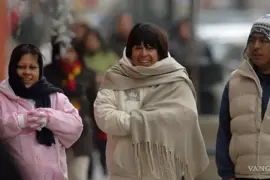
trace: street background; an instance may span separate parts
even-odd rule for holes
[[[243,59],[242,55],[252,23],[260,16],[269,12],[270,6],[270,0],[1,0],[0,5],[0,80],[6,78],[8,61],[11,50],[18,44],[23,43],[32,43],[40,47],[45,57],[45,66],[51,63],[52,59],[52,45],[51,38],[54,33],[64,33],[69,29],[78,35],[81,25],[85,25],[98,30],[110,48],[118,54],[113,43],[124,43],[118,41],[122,34],[118,31],[130,28],[135,22],[151,22],[156,24],[163,28],[168,34],[170,41],[170,52],[179,62],[187,67],[194,83],[198,94],[198,104],[200,116],[200,124],[207,147],[211,163],[206,172],[196,179],[201,180],[214,180],[219,179],[217,175],[214,159],[215,149],[215,144],[218,122],[218,114],[221,96],[224,87],[231,73]],[[94,154],[95,168],[93,179],[107,179],[103,176],[98,159],[99,154],[97,150]],[[188,29],[180,29],[182,21],[186,19],[189,24]],[[112,38],[116,33],[118,38]]]

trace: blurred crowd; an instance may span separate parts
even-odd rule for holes
[[[84,128],[83,132],[79,140],[67,151],[69,174],[70,179],[80,179],[93,178],[93,149],[98,150],[103,174],[107,174],[105,155],[106,144],[107,138],[106,134],[99,129],[94,119],[93,106],[99,87],[103,81],[103,77],[106,70],[118,62],[122,57],[128,36],[135,22],[134,17],[129,13],[119,13],[115,18],[114,24],[111,24],[110,30],[90,24],[86,16],[76,15],[72,14],[65,5],[59,6],[59,0],[49,1],[56,4],[50,4],[51,8],[47,8],[46,1],[38,1],[32,1],[30,8],[24,9],[26,5],[16,6],[10,5],[9,13],[11,37],[10,41],[15,44],[26,43],[33,44],[40,48],[44,56],[44,74],[48,81],[54,85],[61,88],[74,106],[78,109],[83,120]],[[185,66],[196,86],[199,105],[202,101],[204,106],[199,106],[199,114],[216,114],[218,109],[218,100],[216,96],[213,92],[213,87],[222,81],[224,75],[221,64],[216,63],[215,57],[209,46],[208,42],[201,39],[194,38],[194,32],[192,28],[192,19],[187,17],[176,19],[171,27],[163,28],[169,39],[169,51],[171,56],[175,58],[177,62]],[[83,172],[89,171],[87,175]]]
[[[38,12],[32,12],[27,15],[19,15],[19,11],[11,10],[10,16],[11,20],[11,26],[13,41],[17,43],[29,43],[34,44],[41,49],[45,57],[45,66],[55,61],[58,55],[55,49],[57,46],[72,42],[78,50],[79,57],[83,57],[84,64],[94,70],[98,74],[97,81],[102,81],[102,75],[107,69],[121,58],[123,50],[126,44],[126,40],[132,26],[133,28],[134,20],[131,14],[125,13],[121,13],[116,16],[114,23],[109,28],[113,30],[107,31],[99,27],[91,25],[87,17],[79,16],[72,16],[65,12],[58,13],[54,16],[47,16],[46,14]],[[222,80],[222,73],[218,64],[216,64],[210,48],[207,43],[197,39],[194,41],[192,33],[192,28],[191,19],[187,18],[183,18],[175,21],[171,27],[164,29],[169,38],[170,53],[178,62],[186,67],[194,80],[197,79],[197,85],[199,101],[207,100],[208,105],[200,108],[200,113],[205,114],[212,114],[217,112],[216,104],[217,100],[211,91],[211,87]],[[209,76],[208,71],[210,69],[218,74],[216,77]],[[191,48],[194,52],[189,51]]]
[[[19,8],[13,8],[10,4],[10,12],[11,40],[14,44],[27,43],[33,44],[40,48],[44,56],[44,74],[48,81],[54,85],[61,88],[74,106],[78,109],[84,125],[83,133],[79,139],[67,152],[67,156],[70,180],[93,178],[94,165],[93,164],[93,149],[98,150],[103,174],[107,174],[105,155],[106,143],[107,139],[106,134],[99,129],[94,119],[93,106],[99,87],[102,83],[104,74],[106,70],[118,62],[122,57],[128,36],[135,22],[133,16],[128,13],[119,13],[115,18],[115,22],[110,29],[114,29],[105,36],[104,29],[90,24],[85,16],[77,16],[70,13],[67,7],[61,7],[55,0],[51,9],[46,8],[46,1],[40,3],[32,3],[30,8],[25,10],[23,5]],[[200,107],[199,112],[202,114],[209,114],[216,113],[217,105],[217,100],[211,89],[214,85],[222,80],[223,76],[220,65],[216,64],[208,43],[193,39],[191,19],[187,18],[183,18],[176,21],[173,26],[167,29],[163,29],[166,33],[169,39],[170,54],[181,64],[186,67],[193,80],[197,80],[198,102],[204,102],[204,106]],[[210,76],[209,71],[210,69],[217,76]],[[201,63],[198,63],[197,57],[199,57]],[[87,175],[84,173],[88,171]]]
[[[80,139],[67,151],[68,171],[70,180],[87,179],[94,179],[95,165],[93,151],[98,151],[100,163],[102,167],[102,172],[106,177],[107,171],[105,153],[106,149],[107,135],[99,129],[95,121],[93,104],[107,69],[113,66],[122,58],[129,34],[134,25],[138,21],[138,17],[134,17],[134,12],[111,13],[113,17],[106,16],[106,20],[111,22],[98,25],[92,22],[100,20],[95,17],[90,17],[85,13],[78,13],[71,10],[70,0],[8,0],[8,13],[10,32],[9,44],[11,45],[10,49],[21,43],[35,44],[41,50],[44,57],[44,76],[55,86],[60,87],[73,105],[78,109],[83,121],[84,128]],[[228,65],[230,60],[234,59],[233,68],[241,61],[242,51],[242,46],[246,42],[245,31],[249,31],[249,27],[243,21],[236,26],[230,26],[231,16],[221,18],[222,14],[220,10],[232,7],[241,10],[256,6],[268,9],[269,5],[268,0],[243,0],[200,0],[201,9],[217,9],[219,14],[208,16],[221,22],[229,19],[229,23],[225,22],[220,28],[211,26],[204,31],[198,28],[198,33],[204,38],[196,38],[193,21],[189,14],[179,18],[174,18],[170,26],[162,26],[163,30],[167,35],[169,40],[169,53],[177,62],[185,67],[193,82],[197,91],[198,110],[200,115],[217,114],[220,101],[213,89],[220,83],[226,81],[226,73],[224,73],[224,64]],[[213,52],[218,46],[211,42],[223,41],[228,41],[229,52],[223,57],[227,61],[219,63],[216,59],[222,57],[222,51]],[[185,6],[181,6],[185,11],[175,11],[178,15],[188,10],[187,5],[191,3],[186,0],[174,0],[184,2]],[[157,23],[158,25],[167,23],[166,17],[163,22]],[[99,1],[89,0],[89,5]],[[208,27],[202,22],[199,27]],[[77,4],[83,10],[83,4]],[[220,49],[225,50],[224,45]]]
[[[11,12],[13,38],[18,43],[29,43],[34,44],[42,49],[47,61],[45,65],[44,74],[48,81],[54,85],[61,88],[67,96],[72,104],[78,109],[83,120],[84,127],[83,132],[80,138],[67,152],[69,175],[70,179],[81,179],[92,178],[94,168],[92,159],[93,149],[98,150],[104,176],[107,174],[105,155],[106,143],[106,134],[99,129],[94,119],[93,108],[94,101],[106,70],[118,62],[121,58],[129,34],[134,24],[132,16],[126,13],[120,14],[117,18],[115,26],[115,31],[111,33],[110,38],[105,38],[99,29],[89,24],[84,20],[76,20],[71,23],[67,23],[62,20],[55,21],[51,28],[50,34],[45,33],[49,31],[37,20],[36,27],[28,23],[35,23],[35,18],[37,18],[37,14],[28,16],[19,22],[16,13]],[[203,59],[204,63],[200,64],[200,69],[199,73],[205,73],[202,75],[198,75],[194,78],[200,77],[200,87],[198,93],[199,101],[204,101],[204,106],[200,109],[200,113],[208,114],[213,113],[215,106],[215,97],[209,90],[212,85],[221,81],[222,75],[218,65],[214,63],[212,54],[208,46],[205,42],[193,41],[192,37],[191,24],[190,18],[178,20],[170,30],[165,30],[169,38],[170,44],[170,53],[179,63],[185,66],[189,74],[196,74],[198,64],[195,60],[194,53],[198,54]],[[212,77],[208,75],[209,68],[215,72],[216,76]],[[88,171],[88,177],[83,177],[86,171]],[[41,34],[43,39],[44,38],[49,40],[40,40]],[[189,51],[194,48],[194,52]]]
[[[95,99],[96,91],[102,82],[105,71],[116,63],[121,59],[123,51],[126,45],[127,38],[134,23],[132,17],[127,14],[120,14],[117,19],[116,30],[110,37],[107,42],[98,29],[94,28],[83,22],[78,22],[71,24],[70,29],[74,34],[74,37],[67,42],[68,37],[57,36],[52,38],[52,62],[45,67],[45,75],[50,82],[63,89],[65,93],[71,100],[76,107],[81,108],[81,114],[87,114],[89,111],[82,109],[88,109],[89,106],[83,104],[83,100],[88,100],[88,104],[92,106]],[[199,86],[202,86],[199,92],[200,102],[204,101],[204,106],[200,109],[200,113],[211,114],[215,106],[215,98],[209,89],[213,85],[222,79],[222,75],[218,65],[214,63],[213,57],[209,48],[205,42],[192,42],[190,19],[184,19],[178,21],[168,34],[170,37],[170,53],[179,63],[185,66],[190,74],[197,70],[195,66],[199,65],[191,58],[193,57],[189,49],[192,49],[193,46],[198,46],[198,52],[205,62],[201,67],[200,73],[205,73],[201,77]],[[93,129],[93,145],[100,153],[100,162],[103,168],[103,173],[107,174],[105,158],[106,135],[101,131],[93,120],[94,117],[91,111],[90,120],[85,126],[90,129],[85,128],[83,134],[78,142],[73,146],[73,152],[83,153],[77,155],[92,155],[87,153],[86,143],[89,145],[90,133],[86,134]],[[211,69],[217,75],[211,77],[208,72]],[[92,176],[93,167],[90,164],[89,172],[89,176]],[[87,123],[86,118],[84,118],[84,122]],[[89,89],[86,87],[93,87]],[[86,99],[84,95],[88,96]],[[91,78],[95,76],[95,79]]]
[[[239,49],[238,46],[234,41],[240,42],[239,38],[245,33],[236,33],[236,28],[230,27],[230,23],[224,24],[228,31],[223,32],[223,36],[216,35],[219,30],[219,26],[208,26],[202,23],[195,29],[191,15],[189,8],[191,1],[183,0],[172,1],[171,7],[168,6],[165,1],[161,0],[156,1],[155,9],[148,7],[153,1],[144,4],[140,1],[134,4],[130,1],[114,0],[116,1],[96,0],[83,1],[81,0],[45,0],[41,1],[37,0],[29,0],[25,1],[17,0],[8,1],[9,10],[10,34],[11,50],[16,44],[23,43],[29,43],[34,44],[40,48],[44,56],[44,66],[54,63],[60,54],[64,56],[61,50],[65,44],[71,44],[76,48],[76,52],[85,66],[92,69],[97,75],[96,82],[102,82],[102,75],[105,71],[122,57],[122,53],[126,43],[127,36],[134,23],[139,21],[146,20],[162,26],[169,38],[170,53],[178,62],[186,67],[196,86],[198,97],[198,104],[203,101],[205,106],[199,106],[199,114],[217,114],[219,100],[222,92],[215,92],[216,85],[224,82],[224,62],[219,63],[220,59],[225,60],[228,62],[232,59],[239,59],[232,64],[238,63],[241,57],[243,43]],[[224,1],[202,0],[200,3],[200,8],[205,11],[209,9],[228,9],[240,7],[244,7],[247,9],[254,6],[254,1],[243,1],[239,0],[235,1],[228,0]],[[197,15],[199,20],[206,17],[206,21],[211,21],[210,19],[218,19],[221,23],[226,18],[230,20],[233,17],[225,15],[220,10],[218,14],[195,14],[199,12],[194,12],[193,16]],[[98,6],[106,6],[111,9],[102,20],[102,13],[86,13],[87,9],[92,12],[101,10]],[[223,41],[225,40],[233,44],[228,44],[228,48],[219,45],[224,43],[216,42],[217,39]],[[255,4],[259,7],[266,7],[267,1],[261,0]],[[140,6],[142,11],[133,11],[132,3],[136,9]],[[125,12],[121,11],[122,6],[128,5]],[[226,56],[221,54],[228,49]],[[241,27],[238,22],[242,32],[246,26]],[[163,9],[156,7],[165,5]],[[173,17],[168,19],[170,12]],[[143,16],[149,12],[149,17]],[[211,76],[210,71],[217,76]],[[228,36],[224,33],[233,34]],[[230,63],[225,63],[227,67]],[[213,20],[214,25],[217,21]],[[207,15],[202,17],[198,15]]]

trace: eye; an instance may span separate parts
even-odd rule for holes
[[[26,68],[24,67],[26,66],[17,65],[17,68],[21,70]]]
[[[154,47],[148,44],[147,44],[146,48],[147,50],[151,50],[156,49]]]
[[[251,37],[248,39],[249,44],[250,43],[251,43],[255,41],[255,38]]]
[[[30,70],[35,70],[39,68],[36,66],[30,66]]]
[[[264,37],[262,40],[263,43],[269,43],[269,39],[268,39]]]
[[[40,67],[33,65],[28,66],[24,65],[17,65],[17,69],[22,70],[26,70],[28,68],[32,71],[34,71],[38,69]]]

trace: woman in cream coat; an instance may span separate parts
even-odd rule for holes
[[[204,171],[208,164],[208,159],[198,122],[194,88],[186,73],[185,68],[178,64],[172,57],[168,56],[168,43],[166,35],[157,26],[150,24],[136,24],[132,30],[129,36],[126,47],[123,53],[123,58],[114,66],[108,70],[94,105],[95,111],[95,118],[99,127],[108,134],[107,149],[107,164],[109,171],[109,180],[179,180],[183,178],[186,180],[191,180]]]

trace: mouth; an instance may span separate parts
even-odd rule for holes
[[[151,64],[149,60],[139,60],[139,63],[142,65],[150,65]]]
[[[253,54],[253,56],[258,57],[262,56],[262,54]]]
[[[32,82],[32,79],[26,78],[22,80],[27,83],[28,82]]]
[[[256,51],[251,54],[255,57],[261,57],[262,55],[262,54]]]
[[[253,58],[255,59],[259,59],[263,57],[263,56],[264,55],[260,54],[255,53],[257,54],[252,54]]]

